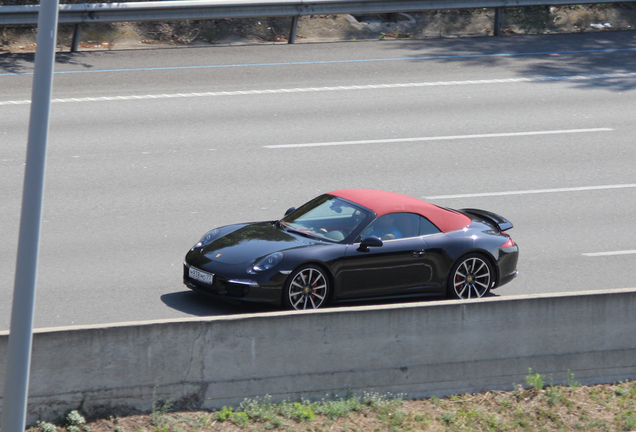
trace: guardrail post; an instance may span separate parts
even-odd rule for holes
[[[298,23],[299,16],[297,15],[292,17],[292,19],[288,41],[289,45],[295,43],[296,36]]]
[[[493,32],[494,36],[500,36],[501,26],[501,16],[502,8],[498,6],[495,10],[494,25]]]
[[[74,30],[71,48],[71,52],[76,52],[80,49],[79,48],[81,33],[81,24],[76,24]]]

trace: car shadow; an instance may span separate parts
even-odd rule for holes
[[[173,309],[186,314],[199,317],[218,316],[223,316],[281,311],[283,309],[272,305],[253,303],[236,303],[215,301],[207,297],[191,291],[184,291],[180,292],[172,293],[162,295],[161,300],[165,305]],[[443,296],[419,296],[410,298],[390,299],[358,300],[334,303],[327,306],[326,309],[334,309],[344,307],[371,306],[393,305],[400,304],[406,305],[413,303],[438,301],[447,299]],[[484,297],[488,298],[501,296],[491,292]]]
[[[191,291],[184,291],[180,292],[172,293],[162,295],[161,300],[165,305],[173,309],[189,315],[202,317],[209,316],[218,316],[242,314],[248,314],[277,311],[278,309],[272,306],[264,304],[253,304],[249,303],[243,304],[237,304],[226,302],[217,302],[204,296]]]

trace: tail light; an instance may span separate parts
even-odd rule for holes
[[[508,237],[508,240],[500,246],[505,248],[515,246],[515,244],[511,237]],[[503,232],[501,233],[507,235],[507,233]]]

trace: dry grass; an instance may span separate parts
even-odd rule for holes
[[[404,400],[398,397],[386,397],[375,395],[355,396],[337,400],[327,400],[311,403],[304,401],[275,404],[266,399],[259,401],[245,401],[240,407],[223,409],[219,411],[173,410],[168,406],[156,407],[151,414],[110,414],[106,417],[90,419],[86,424],[57,427],[57,432],[150,432],[265,431],[269,430],[288,431],[539,431],[636,431],[636,382],[627,382],[611,385],[581,386],[574,382],[569,386],[543,386],[543,376],[529,374],[525,381],[531,386],[525,389],[520,386],[509,392],[490,392],[420,400]],[[50,425],[41,424],[39,428],[33,428],[32,432],[39,432]]]

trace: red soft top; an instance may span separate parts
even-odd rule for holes
[[[345,199],[365,207],[373,211],[379,217],[389,213],[406,212],[418,214],[425,217],[439,228],[443,232],[449,232],[467,227],[471,222],[470,218],[462,214],[447,210],[421,200],[405,195],[392,192],[368,189],[344,189],[327,193],[327,194]]]

